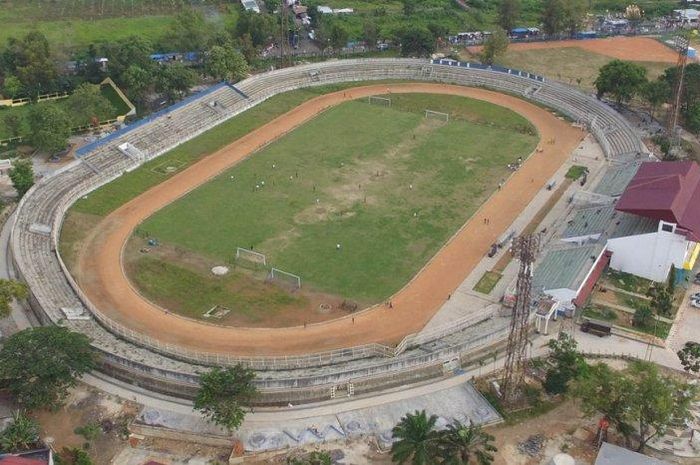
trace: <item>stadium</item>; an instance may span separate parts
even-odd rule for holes
[[[30,304],[42,323],[62,325],[89,335],[101,356],[101,369],[108,375],[155,391],[190,398],[197,388],[197,374],[209,366],[243,364],[256,369],[261,404],[276,405],[329,399],[339,390],[352,395],[442,376],[445,371],[475,363],[503,348],[510,321],[491,306],[484,308],[457,307],[453,293],[553,177],[589,131],[609,162],[629,160],[646,151],[638,135],[615,109],[583,92],[523,71],[448,60],[389,59],[363,59],[307,64],[256,75],[236,84],[222,83],[80,149],[78,160],[34,185],[19,204],[11,239],[13,264],[30,288]],[[169,232],[162,214],[173,209],[194,210],[187,203],[210,186],[228,179],[227,189],[243,177],[241,169],[258,159],[273,164],[276,146],[311,124],[322,124],[325,118],[342,118],[351,104],[368,119],[386,117],[382,101],[397,105],[403,95],[438,95],[475,99],[511,109],[535,128],[539,140],[523,140],[499,153],[497,140],[492,141],[494,155],[518,164],[516,171],[476,172],[488,181],[473,207],[458,211],[462,216],[414,261],[410,276],[400,276],[374,293],[360,298],[360,310],[320,321],[295,320],[288,325],[275,327],[216,324],[171,312],[132,281],[123,264],[131,240],[152,240],[149,229],[161,237]],[[76,278],[63,260],[60,239],[66,213],[75,204],[100,188],[205,132],[279,94],[298,89],[331,85],[340,86],[303,104],[113,210],[88,244],[81,260],[82,274]],[[401,143],[405,127],[414,128],[434,118],[429,129],[439,136],[422,142],[437,148],[456,118],[436,107],[421,106],[419,114],[406,116],[406,127],[398,124],[385,143]],[[323,287],[327,270],[315,278],[294,269],[295,261],[273,252],[274,260],[283,263],[296,288],[308,279],[341,300],[354,298],[359,292],[345,294],[340,287]],[[332,263],[333,257],[352,253],[351,245],[331,235],[317,256]],[[408,229],[417,228],[411,221],[424,213],[416,208],[397,221]],[[263,189],[260,183],[246,186],[248,197]],[[236,245],[244,251],[259,250],[241,239]],[[426,215],[440,203],[438,195],[425,207]],[[309,199],[321,203],[314,183]],[[358,259],[353,269],[360,269],[368,257]],[[226,244],[232,258],[236,251],[234,243]],[[284,178],[294,182],[295,175],[285,171]],[[354,285],[363,290],[368,280]],[[392,263],[383,271],[392,274]],[[375,106],[366,105],[375,96]]]

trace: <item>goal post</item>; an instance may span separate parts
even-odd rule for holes
[[[264,254],[257,252],[245,248],[237,247],[235,257],[237,262],[239,260],[244,260],[255,264],[267,265],[266,258]]]
[[[435,111],[427,109],[425,111],[425,118],[432,119],[437,119],[445,122],[449,122],[449,114],[447,113]]]
[[[385,106],[391,106],[391,102],[392,103],[390,98],[375,96],[369,96],[368,99],[368,103],[371,104],[375,104]]]
[[[268,276],[268,280],[275,283],[290,286],[294,289],[301,289],[301,280],[300,276],[272,267]]]

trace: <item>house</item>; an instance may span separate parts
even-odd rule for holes
[[[607,443],[603,443],[599,451],[594,465],[670,465],[669,463],[661,460],[643,455],[618,446]]]
[[[54,465],[53,454],[50,448],[42,449],[18,453],[12,454],[0,454],[0,465]]]
[[[700,250],[700,166],[690,160],[678,162],[643,162],[615,206],[616,211],[632,215],[627,221],[636,221],[636,226],[625,233],[624,229],[608,239],[606,249],[612,253],[610,264],[611,268],[658,282],[666,281],[672,265],[681,270],[692,270]]]

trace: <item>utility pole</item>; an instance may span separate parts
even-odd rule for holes
[[[670,145],[669,154],[675,155],[679,152],[681,144],[680,131],[678,124],[681,100],[683,89],[685,71],[688,59],[688,52],[690,41],[688,37],[682,32],[675,36],[675,47],[678,51],[678,55],[676,67],[676,80],[673,91],[667,126],[667,135]]]

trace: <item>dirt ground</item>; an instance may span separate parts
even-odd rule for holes
[[[52,438],[53,447],[58,453],[65,447],[85,447],[96,465],[109,464],[114,456],[125,447],[128,434],[127,427],[129,421],[135,416],[139,406],[80,385],[72,391],[68,400],[64,406],[55,412],[47,411],[41,411],[35,415],[41,426],[41,438]],[[83,436],[74,432],[76,428],[84,427],[86,425],[93,425],[100,429],[97,438],[88,440]]]
[[[161,342],[179,345],[190,350],[249,355],[289,355],[346,347],[375,342],[395,344],[406,335],[420,330],[487,252],[489,247],[508,227],[563,163],[586,134],[540,107],[514,97],[480,89],[434,84],[399,84],[360,87],[321,96],[307,102],[236,141],[127,203],[106,217],[87,239],[78,262],[76,277],[92,302],[113,319],[139,332],[158,338]],[[391,298],[391,305],[379,305],[347,317],[301,327],[277,328],[222,328],[177,317],[145,300],[130,285],[122,267],[122,249],[135,227],[150,215],[287,132],[299,126],[327,108],[347,100],[379,94],[418,92],[460,95],[484,100],[507,107],[529,119],[537,129],[541,139],[540,146],[508,180],[404,288]]]
[[[547,49],[551,48],[576,47],[592,52],[615,58],[626,60],[675,63],[677,59],[677,53],[668,47],[654,39],[646,37],[616,37],[600,39],[553,41],[509,44],[509,51]],[[482,49],[478,47],[468,47],[469,53],[478,53]]]

